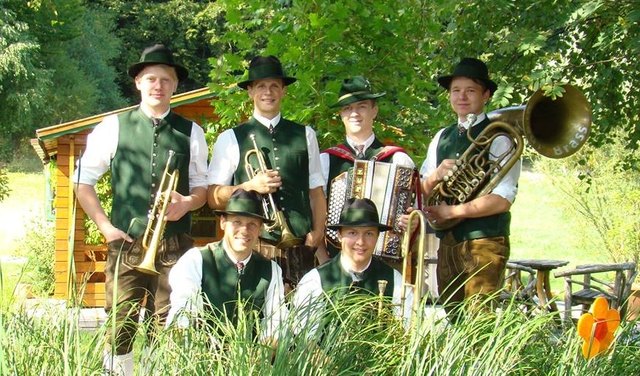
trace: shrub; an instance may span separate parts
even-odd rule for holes
[[[581,224],[573,229],[585,240],[586,246],[604,250],[613,262],[633,261],[637,263],[640,261],[640,239],[637,234],[640,230],[640,218],[637,214],[640,209],[640,171],[636,168],[630,168],[628,160],[623,157],[628,154],[623,141],[625,135],[617,134],[609,144],[596,148],[588,145],[577,155],[565,159],[553,160],[540,158],[535,163],[535,167],[546,175],[555,187],[561,190],[568,198],[561,203],[567,212],[580,214],[576,217]],[[595,229],[598,237],[594,239],[586,229]],[[634,154],[636,161],[640,154],[637,150]]]
[[[30,284],[32,288],[32,293],[39,296],[47,296],[53,293],[55,285],[55,233],[54,224],[45,220],[40,217],[34,217],[29,224],[23,240],[21,241],[22,247],[19,251],[20,255],[27,258],[24,274],[25,282]]]

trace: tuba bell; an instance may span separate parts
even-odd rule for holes
[[[146,274],[156,275],[160,274],[155,267],[157,251],[161,241],[166,223],[166,212],[168,205],[171,200],[170,195],[177,187],[179,172],[177,169],[169,174],[169,168],[171,160],[174,155],[174,151],[169,149],[169,153],[159,188],[156,194],[153,206],[148,216],[148,223],[142,241],[142,246],[144,253],[143,259],[140,264],[134,268]]]
[[[554,99],[544,96],[542,90],[536,91],[525,105],[504,108],[486,114],[492,122],[474,140],[470,134],[471,126],[467,130],[467,136],[471,144],[444,178],[434,188],[427,198],[426,205],[432,206],[444,203],[451,205],[461,204],[490,193],[519,159],[524,148],[524,137],[540,155],[551,158],[562,158],[570,156],[579,150],[588,139],[591,126],[591,106],[582,93],[572,85],[564,85],[565,94],[561,97]],[[491,144],[497,137],[508,137],[512,142],[512,148],[494,159],[489,158]],[[445,230],[459,224],[461,218],[438,222],[428,221],[433,230]]]
[[[264,227],[267,232],[280,231],[281,234],[276,247],[280,249],[287,249],[303,243],[305,239],[296,237],[290,229],[285,218],[284,213],[280,210],[276,204],[272,194],[263,195],[262,203],[265,216],[274,222],[270,226],[265,223]],[[268,170],[264,157],[256,142],[254,133],[249,135],[254,147],[245,153],[245,170],[250,180],[259,172],[264,172]],[[253,155],[257,159],[258,167],[259,168],[255,169],[249,160]]]

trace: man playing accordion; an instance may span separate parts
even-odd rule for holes
[[[388,173],[380,178],[385,182],[375,181],[368,181],[369,189],[362,187],[364,191],[360,198],[364,197],[373,199],[378,207],[381,219],[388,218],[386,209],[396,197],[404,197],[404,203],[398,208],[390,210],[400,210],[400,214],[404,213],[405,206],[413,204],[413,183],[415,179],[413,172],[415,165],[413,161],[401,147],[385,145],[374,135],[373,124],[378,112],[377,99],[387,93],[374,93],[368,80],[361,76],[355,76],[342,80],[338,101],[330,107],[339,108],[339,113],[345,128],[345,142],[330,148],[320,154],[320,159],[323,175],[327,184],[325,190],[329,201],[330,211],[329,225],[339,214],[344,200],[352,196],[348,193],[342,197],[337,191],[339,185],[337,177],[350,170],[353,176],[354,161],[373,161],[369,163],[361,163],[361,170],[368,170],[371,176],[375,168],[380,165],[372,162],[383,162],[385,170],[389,168]],[[376,185],[387,185],[387,181],[394,178],[394,174],[400,177],[399,181],[384,195],[377,200],[370,195]],[[339,246],[332,237],[336,234],[329,233],[327,237],[327,249],[332,257],[339,253]],[[404,182],[407,186],[406,192],[398,192],[399,186]],[[377,245],[376,254],[386,255],[380,248],[385,246]],[[384,222],[394,227],[393,219]],[[398,258],[388,258],[392,263]],[[351,181],[352,190],[361,188],[354,187]],[[379,168],[377,173],[381,173],[383,168]],[[400,165],[402,169],[395,170]]]

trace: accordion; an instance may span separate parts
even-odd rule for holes
[[[408,167],[390,163],[362,160],[355,160],[353,168],[335,177],[331,182],[328,208],[327,225],[338,224],[341,211],[347,199],[352,197],[359,198],[367,198],[373,201],[377,208],[381,223],[392,227],[392,230],[380,233],[374,253],[376,255],[396,259],[401,259],[401,235],[396,221],[415,202],[418,180],[418,175],[415,168]],[[327,240],[334,244],[339,244],[336,230],[327,230]]]

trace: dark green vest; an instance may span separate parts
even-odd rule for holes
[[[223,250],[221,242],[209,244],[201,249],[203,261],[202,270],[202,290],[204,301],[209,303],[207,307],[208,313],[213,313],[217,318],[224,315],[235,323],[237,319],[237,303],[240,298],[246,309],[260,312],[260,317],[263,317],[262,308],[265,302],[267,293],[272,277],[272,269],[271,262],[256,252],[253,252],[250,260],[244,268],[241,276],[236,266]]]
[[[311,230],[312,216],[309,197],[309,162],[305,127],[282,118],[279,123],[274,129],[274,133],[270,134],[268,128],[258,122],[254,117],[247,122],[233,129],[239,146],[240,156],[242,166],[236,169],[233,185],[240,184],[249,180],[244,167],[244,157],[247,152],[255,147],[248,135],[255,134],[256,142],[265,157],[267,167],[278,171],[284,183],[279,190],[273,194],[275,202],[284,213],[288,223],[289,227],[296,236],[303,237]],[[280,237],[279,233],[268,234],[263,231],[262,237],[274,241]],[[254,158],[251,158],[251,162],[255,169],[259,168]]]
[[[446,231],[437,231],[436,234],[439,238],[443,238],[447,231],[451,231],[455,239],[459,241],[491,237],[508,236],[511,216],[509,212],[478,218],[470,218],[466,219],[456,226]],[[459,135],[457,124],[453,124],[445,129],[442,133],[437,148],[437,166],[445,159],[455,159],[462,155],[471,143],[468,139],[465,133]],[[487,127],[490,123],[488,118],[471,128],[471,135],[475,139],[481,131]]]
[[[388,283],[385,292],[385,296],[392,297],[394,289],[394,269],[382,261],[374,257],[371,262],[370,266],[363,272],[363,280],[354,283],[350,274],[343,270],[340,263],[341,254],[317,268],[321,282],[323,291],[328,292],[333,291],[338,293],[347,291],[344,287],[350,287],[349,291],[367,294],[378,295],[378,280],[386,280]]]
[[[128,232],[135,238],[143,234],[148,222],[148,213],[154,203],[155,196],[158,191],[170,150],[175,152],[169,171],[179,170],[177,190],[181,195],[189,195],[189,183],[190,139],[192,122],[172,112],[162,119],[158,126],[154,127],[150,118],[138,108],[118,115],[119,129],[119,139],[115,155],[111,162],[111,178],[113,197],[111,220],[114,226]],[[164,235],[166,237],[179,233],[189,233],[191,223],[190,214],[188,213],[178,221],[167,222]]]

